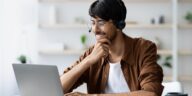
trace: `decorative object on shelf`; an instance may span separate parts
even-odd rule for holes
[[[165,17],[162,15],[154,17],[151,19],[151,24],[164,24],[165,22]]]
[[[165,22],[165,18],[162,14],[159,18],[159,24],[164,24]]]
[[[27,59],[26,55],[22,55],[24,54],[20,55],[21,56],[17,57],[17,59],[20,63],[25,64],[27,63]]]
[[[151,24],[155,24],[155,19],[153,17],[151,20]]]
[[[87,41],[87,37],[84,33],[82,36],[81,34],[81,42],[83,46],[82,50],[83,49],[86,49],[87,47],[86,43]]]
[[[165,63],[164,61],[163,66],[165,66],[169,68],[172,68],[171,62],[172,56],[167,56],[165,59]]]
[[[49,24],[57,24],[56,19],[57,18],[56,15],[56,9],[54,5],[52,5],[51,7],[50,5],[49,14]]]
[[[159,60],[163,59],[163,62],[160,64],[165,67],[172,68],[171,59],[172,61],[172,56],[165,56],[164,60],[161,55],[158,54],[157,57],[158,62]]]
[[[76,17],[75,19],[75,23],[83,24],[87,23],[86,22],[83,17]]]
[[[185,19],[190,23],[192,23],[192,12],[188,12],[185,16]]]

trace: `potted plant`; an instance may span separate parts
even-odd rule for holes
[[[27,57],[24,55],[20,55],[17,59],[19,61],[21,62],[19,63],[26,64],[27,62]]]
[[[169,68],[172,68],[171,59],[172,61],[172,56],[167,56],[163,59],[163,63],[162,61],[161,66]],[[158,60],[162,59],[161,58],[161,55],[158,55]]]
[[[88,47],[86,45],[87,37],[84,33],[82,36],[81,34],[81,42],[83,46],[83,49],[86,49]]]
[[[188,12],[185,17],[186,20],[190,23],[192,23],[192,13],[190,12]]]

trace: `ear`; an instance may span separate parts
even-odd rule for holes
[[[123,31],[122,30],[116,27],[116,31],[119,32]]]
[[[120,20],[122,21],[117,22],[117,27],[122,30],[125,26],[126,25],[124,20]]]

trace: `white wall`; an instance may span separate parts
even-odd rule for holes
[[[3,45],[2,43],[3,50],[3,74],[4,84],[3,86],[4,96],[13,96],[15,93],[17,89],[13,72],[11,64],[14,62],[19,48],[18,49],[19,42],[18,42],[20,31],[21,33],[20,15],[20,10],[19,6],[20,2],[16,1],[15,2],[11,0],[5,0],[4,3],[3,17],[4,15],[3,22],[4,27],[3,34]]]
[[[3,91],[4,94],[0,96],[13,96],[19,94],[15,78],[12,67],[12,63],[16,63],[17,62],[16,59],[20,54],[26,54],[26,55],[31,57],[31,59],[37,59],[33,56],[35,56],[35,54],[32,54],[35,50],[36,52],[35,48],[36,46],[32,44],[36,44],[36,37],[35,35],[37,31],[35,31],[36,29],[35,30],[36,25],[34,25],[37,20],[34,19],[37,19],[37,5],[36,1],[32,0],[15,0],[17,1],[9,0],[4,0],[3,7],[3,21],[3,30],[1,34],[0,35],[2,36],[0,44],[1,44],[1,57],[3,55],[0,60],[3,58],[3,63],[1,66],[2,69],[3,67],[3,76],[0,77],[4,79],[3,84],[3,90],[1,90],[0,91]],[[33,6],[33,5],[35,2],[36,6]],[[2,33],[3,35],[3,36],[1,35]]]

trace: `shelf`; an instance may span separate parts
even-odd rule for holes
[[[84,2],[91,3],[95,1],[93,0],[37,0],[41,3],[53,4],[56,3],[54,4],[71,3],[69,2],[73,3],[77,2],[78,3]],[[125,5],[126,4],[131,3],[170,3],[173,1],[169,0],[124,0]],[[192,3],[192,0],[178,0],[179,3]]]
[[[167,3],[168,1],[168,3],[172,1],[170,0],[124,0],[124,3]]]
[[[93,0],[37,0],[41,3],[53,4],[55,4],[53,3],[60,4],[64,3],[62,4],[67,3],[73,2],[71,3],[78,2],[76,3],[83,2],[93,2]]]
[[[88,30],[88,25],[86,24],[41,24],[40,23],[39,28],[46,29],[64,29],[79,28],[87,28]],[[151,24],[126,24],[126,28],[135,29],[170,29],[172,28],[172,24],[158,24],[160,25],[153,24],[155,25]],[[179,24],[178,27],[180,29],[192,29],[192,24]]]
[[[46,29],[59,29],[74,28],[87,28],[88,30],[88,25],[86,24],[43,24],[39,25],[39,28]],[[153,24],[155,25],[151,24],[128,24],[127,23],[126,28],[135,29],[139,29],[137,28],[142,29],[140,28],[144,29],[142,28],[147,29],[171,29],[172,27],[172,25],[170,24],[158,24],[160,25]]]
[[[172,55],[172,51],[170,50],[157,50],[157,54],[162,55]]]
[[[192,55],[192,50],[181,50],[183,51],[179,51],[179,55]]]
[[[65,29],[78,28],[87,28],[88,30],[88,25],[86,24],[41,24],[40,23],[39,28],[44,29]]]
[[[153,29],[171,29],[172,27],[172,25],[170,24],[128,24],[127,23],[126,28],[133,28],[133,29],[138,28],[141,29],[139,28]]]
[[[95,1],[96,0],[39,0],[40,3],[52,3],[50,4],[55,3],[61,3],[74,2],[72,3],[77,2],[79,2],[77,3],[82,2],[86,2],[91,3]],[[149,3],[153,2],[155,3],[158,2],[156,3],[163,2],[171,2],[171,0],[124,0],[124,3]],[[183,0],[184,2],[189,0]]]
[[[178,0],[179,3],[192,3],[192,0]]]
[[[83,54],[84,50],[61,50],[47,49],[41,49],[43,50],[39,50],[39,54],[44,55],[79,55]]]
[[[83,50],[61,50],[47,49],[42,49],[44,50],[39,50],[40,55],[41,54],[48,55],[80,55],[85,51]],[[159,50],[158,49],[157,54],[164,55],[172,55],[172,51],[170,50]],[[192,51],[186,50],[181,50],[183,51],[179,51],[179,55],[192,55]]]
[[[178,27],[182,29],[192,29],[192,24],[179,24]]]
[[[192,76],[178,76],[178,80],[181,81],[192,81]],[[164,76],[163,80],[166,81],[172,81],[172,76]]]
[[[184,56],[188,56],[192,55],[192,50],[179,50],[178,55]],[[170,50],[157,50],[157,54],[162,55],[172,55],[172,51]]]

